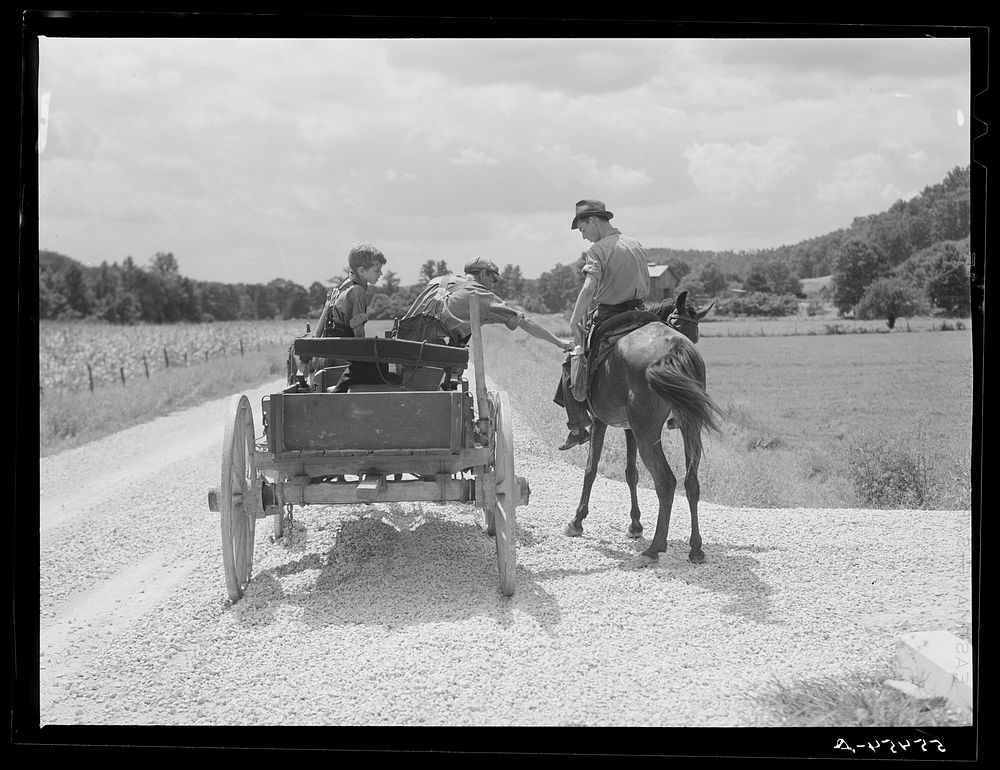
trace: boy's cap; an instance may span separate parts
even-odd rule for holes
[[[487,271],[493,274],[498,282],[501,278],[500,270],[494,262],[488,259],[482,258],[477,258],[471,262],[467,263],[464,268],[465,273],[470,273],[483,271]]]
[[[613,213],[606,210],[604,202],[593,199],[585,199],[577,202],[575,215],[572,222],[571,229],[577,229],[577,221],[580,217],[595,216],[609,220],[613,217]]]

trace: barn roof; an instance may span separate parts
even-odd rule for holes
[[[817,294],[825,290],[829,291],[832,286],[832,275],[828,275],[819,277],[800,279],[801,290],[803,294],[809,295],[813,294]]]
[[[650,277],[661,277],[665,272],[670,271],[672,272],[670,266],[665,264],[650,264],[648,267]]]

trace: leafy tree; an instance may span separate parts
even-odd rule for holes
[[[794,295],[800,293],[800,283],[797,277],[793,273],[789,265],[781,261],[772,261],[765,264],[765,272],[771,293],[782,295],[790,294]]]
[[[710,296],[716,296],[727,289],[728,282],[725,276],[715,263],[711,262],[706,265],[700,272],[698,280],[704,293]]]
[[[201,298],[202,302],[202,313],[205,320],[231,321],[237,319],[239,315],[240,304],[238,290],[235,285],[213,282],[202,284]]]
[[[309,300],[310,309],[318,313],[325,303],[328,292],[328,287],[318,281],[314,281],[308,288]]]
[[[171,252],[157,252],[151,260],[151,265],[152,269],[164,275],[173,274],[179,274],[179,266],[177,260]]]
[[[669,263],[671,269],[680,280],[690,273],[692,269],[689,263],[682,259],[678,259]]]
[[[943,245],[929,266],[929,275],[926,285],[927,297],[934,306],[951,315],[968,316],[971,312],[971,292],[968,254],[963,254],[952,242]]]
[[[445,260],[433,261],[435,260],[428,260],[421,266],[418,283],[425,286],[430,280],[440,275],[444,275],[450,273]]]
[[[505,298],[512,300],[521,298],[524,292],[525,286],[525,279],[523,278],[520,266],[510,264],[506,264],[503,269],[501,275],[502,281],[501,286]]]
[[[389,295],[396,293],[399,289],[400,285],[400,280],[396,273],[391,270],[387,270],[382,277],[380,284],[377,290]]]
[[[570,310],[575,302],[582,285],[581,260],[571,265],[563,265],[558,263],[552,270],[542,273],[537,282],[537,295],[547,312],[554,313]]]
[[[743,288],[746,292],[751,293],[761,292],[762,293],[773,293],[770,285],[770,281],[765,267],[761,264],[757,264],[752,267],[747,277],[743,283]]]
[[[885,277],[877,279],[867,287],[856,308],[858,318],[885,318],[889,328],[893,329],[897,319],[913,316],[919,312],[919,297],[910,285],[899,277]]]
[[[874,281],[881,271],[881,261],[878,255],[866,242],[855,239],[844,243],[835,255],[833,278],[833,302],[842,316],[856,305],[863,295],[868,285]]]

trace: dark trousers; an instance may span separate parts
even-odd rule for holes
[[[561,377],[553,401],[558,405],[565,408],[567,415],[567,426],[571,431],[579,432],[588,427],[592,421],[589,414],[586,401],[579,401],[574,397],[571,382],[571,356],[567,355],[562,367]]]
[[[571,431],[578,432],[586,428],[593,422],[589,413],[586,401],[579,401],[574,398],[571,382],[571,356],[567,355],[562,367],[561,377],[553,402],[565,408],[567,415],[567,426]],[[635,300],[613,305],[598,305],[597,310],[592,314],[588,330],[598,327],[605,321],[612,317],[628,310],[640,309],[644,306],[642,300]],[[590,344],[597,344],[596,338]]]
[[[352,385],[371,384],[382,384],[386,382],[385,378],[389,375],[387,365],[364,361],[350,361],[347,369],[341,376],[334,388],[334,392],[346,392]]]
[[[333,388],[333,392],[339,393],[347,392],[352,385],[373,384],[383,384],[388,374],[388,365],[364,361],[348,361],[348,367]],[[331,336],[344,337],[355,337],[353,329],[335,324],[333,328],[334,334]]]

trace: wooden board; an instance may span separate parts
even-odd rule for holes
[[[443,368],[466,367],[470,352],[465,348],[431,344],[417,341],[367,337],[355,338],[328,337],[324,338],[297,338],[293,344],[295,356],[317,358],[337,358],[346,360],[433,366]]]
[[[460,391],[399,391],[337,394],[317,393],[283,393],[270,395],[268,407],[268,439],[270,451],[279,454],[289,451],[312,450],[348,450],[360,452],[389,449],[460,451],[467,441],[472,417],[471,395]]]

